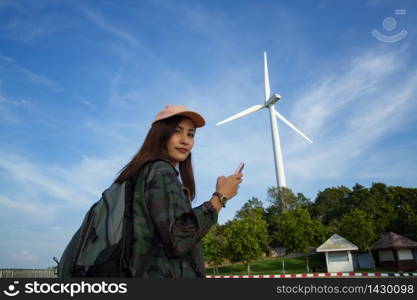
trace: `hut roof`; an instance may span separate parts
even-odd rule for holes
[[[317,252],[323,252],[344,251],[349,251],[358,250],[358,247],[349,241],[342,237],[337,234],[333,234],[329,239],[316,249]]]
[[[417,242],[414,241],[404,236],[402,236],[393,232],[389,232],[383,236],[373,244],[372,244],[370,248],[371,250],[388,249],[396,249],[413,248],[417,248]]]

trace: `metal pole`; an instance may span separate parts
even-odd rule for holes
[[[278,126],[277,121],[275,115],[275,108],[272,104],[269,108],[270,116],[271,128],[273,148],[274,152],[275,168],[277,180],[277,185],[279,188],[286,187],[286,181],[285,177],[283,161],[281,148],[280,141]]]
[[[282,155],[278,127],[276,117],[274,104],[270,104],[272,105],[268,105],[270,116],[273,149],[274,149],[275,170],[277,181],[277,186],[280,190],[281,187],[286,187],[286,183]],[[264,88],[265,104],[270,97],[270,91],[269,74],[268,70],[267,55],[264,51]]]

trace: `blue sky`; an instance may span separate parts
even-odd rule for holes
[[[214,124],[248,107],[263,103],[263,52],[267,51],[272,92],[283,96],[275,108],[311,138],[315,144],[309,144],[280,121],[279,125],[288,187],[312,199],[326,187],[342,185],[351,187],[357,182],[368,187],[373,182],[417,188],[417,66],[416,51],[417,5],[415,1],[155,1],[0,1],[0,268],[41,268],[53,265],[52,256],[59,257],[87,211],[139,148],[155,115],[168,104],[186,105],[205,116],[208,125],[197,131],[193,155],[197,189],[196,206],[209,199],[218,176],[231,174],[242,160],[246,163],[244,180],[238,194],[219,215],[219,223],[225,223],[252,196],[258,197],[266,205],[267,188],[276,184],[268,112],[263,110],[219,127]],[[375,29],[390,38],[406,30],[406,36],[392,44],[378,39],[370,33]],[[406,14],[396,14],[395,9],[404,9]]]

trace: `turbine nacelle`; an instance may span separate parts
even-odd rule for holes
[[[265,106],[270,106],[274,104],[281,99],[281,96],[278,94],[274,94],[266,101]]]

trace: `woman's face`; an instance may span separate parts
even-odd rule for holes
[[[195,127],[193,122],[189,118],[184,118],[178,125],[174,134],[168,139],[167,146],[169,160],[173,166],[176,166],[178,162],[183,161],[187,158],[194,144]]]

